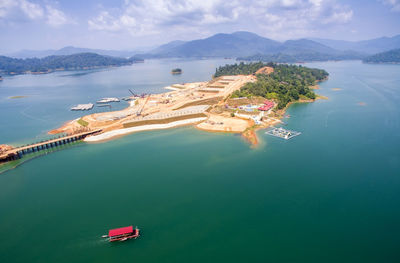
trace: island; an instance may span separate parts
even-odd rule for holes
[[[182,70],[179,68],[174,68],[176,69],[172,69],[171,74],[175,74],[174,75],[178,74],[182,74]]]
[[[1,75],[0,77],[0,81],[4,80],[3,79]]]
[[[185,125],[195,125],[198,129],[215,132],[241,133],[252,145],[257,145],[258,141],[255,130],[280,123],[285,110],[293,102],[311,102],[318,98],[311,87],[324,80],[328,77],[328,73],[323,70],[294,65],[256,62],[258,63],[243,63],[218,67],[211,81],[188,83],[173,85],[172,91],[165,93],[131,97],[130,106],[124,110],[90,114],[76,120],[70,121],[61,127],[51,131],[50,134],[63,133],[69,133],[84,128],[89,130],[102,131],[83,139],[88,142],[102,141],[133,132],[170,128]]]
[[[95,53],[77,53],[79,54],[54,56],[50,56],[43,58],[36,58],[18,59],[4,56],[0,56],[0,72],[11,75],[20,74],[39,74],[50,73],[55,71],[74,70],[81,70],[111,67],[130,65],[134,63],[143,62],[143,59],[135,57],[129,58],[123,58],[99,55]]]

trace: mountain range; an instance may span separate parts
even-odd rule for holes
[[[242,31],[229,34],[217,34],[207,38],[184,42],[185,41],[175,41],[161,46],[156,49],[146,53],[135,55],[140,57],[147,58],[180,57],[248,57],[260,55],[272,57],[281,56],[295,58],[306,58],[311,56],[317,60],[336,59],[361,59],[369,55],[379,52],[387,51],[396,48],[400,48],[400,35],[389,38],[387,37],[354,42],[348,41],[321,39],[305,39],[289,40],[281,42],[266,38],[253,33]]]
[[[279,58],[280,62],[284,62],[318,60],[323,60],[362,59],[368,56],[376,53],[383,52],[393,49],[400,48],[400,35],[392,37],[385,37],[368,40],[358,41],[353,41],[321,39],[305,39],[289,40],[281,42],[266,38],[250,32],[242,31],[229,34],[218,33],[207,38],[188,41],[173,41],[153,49],[149,49],[143,52],[133,51],[106,50],[70,47],[66,47],[59,50],[49,50],[37,51],[27,50],[8,55],[8,56],[21,58],[32,57],[45,57],[51,55],[69,55],[79,53],[96,53],[102,55],[120,57],[131,57],[133,56],[145,59],[152,58],[160,58],[179,57],[183,58],[198,57],[204,58],[211,57],[224,57],[248,59],[256,59],[261,57],[268,58]]]
[[[332,40],[326,39],[320,39],[316,38],[311,40],[315,41],[324,45],[334,48],[338,50],[358,50],[356,51],[369,54],[373,54],[382,52],[398,48],[400,48],[400,34],[392,37],[385,37],[377,38],[369,40],[357,41]]]

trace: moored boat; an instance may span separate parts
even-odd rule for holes
[[[125,227],[114,229],[109,230],[109,232],[107,236],[103,236],[109,238],[109,242],[120,241],[126,241],[126,240],[139,237],[139,230],[136,226],[136,228],[133,228],[133,226],[127,226],[129,227]]]
[[[96,102],[99,103],[104,103],[115,102],[119,102],[121,101],[117,98],[103,98],[100,100]]]

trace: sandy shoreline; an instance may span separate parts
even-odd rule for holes
[[[115,137],[131,133],[142,131],[155,130],[172,128],[180,126],[187,125],[199,122],[204,120],[208,118],[205,117],[201,117],[197,118],[189,119],[177,121],[165,124],[156,124],[146,125],[128,128],[114,130],[103,133],[98,135],[94,135],[86,138],[83,140],[86,142],[95,142],[107,140]]]

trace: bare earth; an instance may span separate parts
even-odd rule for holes
[[[240,101],[232,101],[227,99],[231,94],[247,83],[256,81],[256,77],[252,75],[239,75],[235,76],[225,76],[214,79],[208,82],[203,82],[176,84],[166,88],[173,91],[160,94],[153,94],[143,97],[131,97],[130,107],[117,111],[90,114],[78,119],[69,121],[60,127],[49,132],[51,134],[62,133],[73,133],[83,128],[92,130],[99,129],[103,130],[100,134],[89,136],[84,140],[93,142],[106,140],[126,134],[139,131],[170,128],[183,125],[194,125],[199,129],[214,132],[220,132],[241,133],[251,144],[256,145],[258,140],[254,129],[267,127],[279,123],[280,116],[275,117],[276,113],[268,112],[241,112],[232,118],[233,112],[238,112],[237,107],[241,105]],[[273,68],[266,67],[259,70],[261,74],[269,74],[273,72]],[[259,105],[265,99],[252,99],[251,104]]]
[[[266,66],[266,67],[261,68],[258,70],[257,70],[255,74],[266,74],[268,75],[274,72],[274,68]]]
[[[196,127],[202,130],[218,132],[228,132],[241,133],[245,131],[249,126],[249,121],[238,118],[235,118],[227,116],[211,114],[209,114],[209,116],[207,120],[197,125]]]

